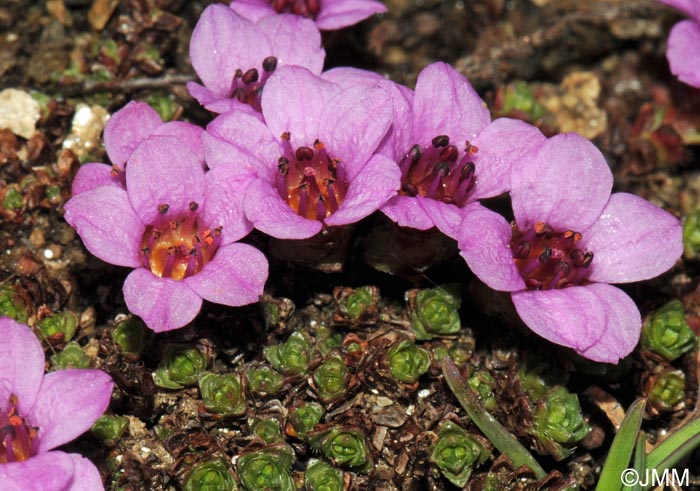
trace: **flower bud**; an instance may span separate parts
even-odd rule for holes
[[[307,373],[312,354],[313,342],[309,335],[298,331],[291,334],[287,340],[283,343],[264,348],[263,354],[265,358],[272,366],[276,370],[284,374],[291,375],[301,375]]]
[[[648,391],[648,401],[651,407],[657,411],[662,412],[670,412],[675,411],[681,408],[685,397],[685,375],[683,371],[679,370],[668,369],[658,374],[650,377],[651,385]]]
[[[264,419],[252,418],[247,421],[252,432],[259,437],[267,444],[277,443],[282,441],[282,437],[279,422],[274,419]]]
[[[577,395],[570,393],[565,387],[557,386],[549,391],[538,404],[533,413],[533,422],[532,433],[546,448],[548,442],[552,441],[564,445],[573,444],[584,438],[590,431],[590,427],[583,418]],[[558,449],[553,455],[558,459],[558,454],[564,457],[567,452],[563,449]]]
[[[0,287],[0,317],[5,316],[13,319],[21,323],[26,324],[30,316],[30,312],[27,303],[16,287],[8,284],[2,284]]]
[[[81,346],[76,342],[70,342],[62,350],[51,357],[52,362],[61,369],[74,368],[88,368],[90,365],[90,357],[85,354]]]
[[[304,484],[307,491],[343,491],[345,482],[343,472],[333,467],[321,460],[315,459],[310,459],[308,463],[305,475]]]
[[[39,323],[39,329],[42,335],[53,345],[60,344],[69,341],[74,335],[77,329],[79,321],[78,316],[72,312],[68,311],[63,311],[44,318]]]
[[[352,429],[335,428],[318,433],[310,437],[310,442],[311,447],[317,450],[321,450],[326,457],[335,465],[359,471],[368,471],[373,465],[372,459],[365,441],[365,435],[358,429]]]
[[[170,344],[165,349],[161,361],[155,373],[155,384],[160,387],[168,389],[178,389],[196,384],[201,374],[207,366],[207,358],[199,349],[185,345],[175,344]]]
[[[452,285],[448,285],[442,288],[407,291],[406,297],[411,313],[411,326],[416,335],[416,340],[425,340],[432,339],[438,336],[454,334],[460,330],[461,326],[458,310],[461,304],[458,289]]]
[[[247,409],[243,386],[239,375],[234,373],[225,374],[221,375],[212,373],[204,373],[199,378],[198,383],[204,405],[207,411],[220,414],[224,416],[239,416],[245,413]]]
[[[700,210],[695,210],[684,216],[682,222],[683,234],[684,256],[688,259],[696,259],[700,253]]]
[[[439,432],[437,442],[431,454],[431,461],[435,463],[446,478],[455,485],[461,488],[465,486],[474,468],[484,462],[490,456],[490,451],[486,443],[474,436],[469,434],[459,426],[451,421],[447,421],[442,426]]]
[[[284,379],[279,373],[273,370],[268,366],[264,366],[260,368],[250,368],[245,371],[245,375],[248,383],[248,390],[252,393],[263,396],[278,393],[284,384]]]
[[[336,321],[360,321],[365,322],[370,321],[373,323],[377,320],[371,318],[376,315],[377,308],[380,298],[379,290],[375,287],[371,286],[365,286],[355,289],[338,287],[333,291],[337,306],[337,310]]]
[[[427,350],[417,347],[411,340],[404,340],[392,346],[388,351],[386,357],[389,368],[393,377],[404,383],[411,384],[415,383],[429,368],[430,364],[430,355]]]
[[[184,483],[184,491],[237,491],[238,487],[232,474],[229,469],[226,461],[222,459],[215,459],[200,463],[191,469]]]
[[[129,425],[129,421],[128,418],[121,416],[117,416],[103,415],[94,423],[91,429],[92,433],[98,438],[103,441],[109,446],[114,446],[122,437]]]
[[[16,189],[9,187],[6,192],[2,202],[2,206],[5,210],[13,212],[21,209],[24,205],[24,199],[21,193]]]
[[[316,425],[320,422],[325,412],[322,406],[317,403],[312,402],[302,404],[293,408],[289,415],[289,422],[286,429],[286,433],[290,436],[305,439],[308,433],[312,431]]]
[[[497,402],[494,396],[493,388],[495,387],[495,380],[487,371],[481,370],[477,370],[467,381],[468,385],[478,393],[482,405],[487,411],[492,412],[497,409]]]
[[[335,355],[331,355],[317,368],[313,375],[313,380],[316,391],[320,400],[326,402],[336,400],[343,396],[347,387],[348,372],[347,367],[343,359],[339,356]]]
[[[111,332],[111,336],[125,354],[138,358],[143,352],[147,344],[151,337],[152,331],[147,328],[141,319],[134,317],[129,317],[124,320],[119,322]]]
[[[281,449],[266,449],[240,456],[237,462],[237,471],[242,484],[249,491],[267,490],[284,491],[294,491],[295,489],[291,475],[288,471],[293,461],[293,452],[286,447]]]
[[[695,347],[697,340],[695,335],[691,330],[685,319],[685,311],[682,304],[679,300],[672,300],[651,315],[644,324],[641,336],[641,345],[653,352],[660,355],[671,362]]]

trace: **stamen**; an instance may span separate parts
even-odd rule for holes
[[[273,72],[276,68],[277,67],[278,59],[277,58],[273,56],[269,56],[264,59],[262,64],[263,70],[264,70],[269,73]]]
[[[259,77],[259,74],[257,70],[258,69],[252,68],[250,69],[244,73],[241,79],[244,84],[250,84],[258,81]]]
[[[18,413],[17,408],[19,404],[19,399],[15,394],[11,394],[8,400],[8,404],[4,409],[0,409],[0,464],[15,462],[20,462],[26,460],[36,453],[36,449],[35,443],[37,436],[37,428],[30,427]]]
[[[436,148],[441,147],[446,147],[449,143],[449,137],[446,135],[441,135],[434,137],[432,141],[432,145]]]
[[[576,249],[576,244],[583,238],[579,232],[569,230],[559,233],[555,232],[550,226],[543,222],[536,222],[532,228],[523,232],[514,223],[510,246],[518,270],[528,289],[553,289],[584,284],[589,273],[587,269],[593,261],[593,252]]]
[[[163,215],[169,210],[169,205],[167,204],[159,204],[157,208],[159,213]]]

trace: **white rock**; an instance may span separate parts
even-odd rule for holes
[[[9,88],[0,92],[0,129],[8,129],[17,135],[27,139],[31,137],[36,128],[36,123],[40,117],[40,104],[29,93],[16,89]]]

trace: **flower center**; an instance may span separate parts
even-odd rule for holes
[[[219,244],[222,227],[212,229],[204,227],[200,222],[198,214],[198,204],[192,201],[189,205],[190,212],[173,219],[166,220],[165,216],[169,208],[167,204],[157,206],[162,218],[156,223],[147,227],[142,238],[142,261],[144,266],[157,276],[170,278],[178,281],[197,273],[214,257]]]
[[[418,195],[462,207],[467,203],[467,199],[476,182],[475,165],[470,159],[479,149],[466,141],[464,155],[460,158],[460,153],[457,147],[451,144],[448,135],[439,135],[432,139],[432,145],[423,147],[418,144],[414,145],[403,158],[400,163],[402,174],[402,185],[400,195],[411,196]]]
[[[0,408],[0,464],[11,462],[18,462],[26,460],[32,456],[35,452],[34,443],[37,437],[37,432],[38,428],[31,427],[26,424],[23,418],[19,416],[17,412],[18,398],[15,394],[11,394],[8,400],[8,406],[4,409]]]
[[[315,20],[321,8],[320,0],[270,0],[270,4],[277,13],[291,13],[313,19]]]
[[[231,87],[231,97],[236,99],[245,104],[249,105],[259,112],[262,112],[261,103],[261,99],[263,87],[266,81],[275,70],[278,62],[277,58],[273,56],[269,56],[263,60],[262,66],[263,72],[261,75],[256,68],[252,68],[244,72],[240,69],[235,72]]]
[[[514,257],[516,265],[529,290],[544,290],[562,288],[578,285],[586,281],[589,267],[593,259],[593,253],[575,247],[582,237],[580,233],[570,230],[560,233],[554,232],[551,227],[541,222],[537,222],[532,229],[521,232],[515,223],[512,224],[512,236],[510,247]]]
[[[322,220],[332,214],[338,209],[346,195],[348,184],[340,159],[330,157],[327,152],[323,143],[316,139],[312,147],[302,146],[293,151],[290,141],[290,133],[283,133],[282,138],[283,155],[278,162],[278,173],[276,183],[277,189],[280,195],[298,215],[311,220]]]

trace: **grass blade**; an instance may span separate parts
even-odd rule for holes
[[[596,489],[596,491],[620,491],[622,488],[621,476],[623,471],[629,467],[631,457],[639,433],[646,400],[642,399],[637,399],[630,407],[627,412],[618,432],[613,441],[605,461]]]
[[[659,444],[647,455],[646,464],[648,469],[656,469],[660,474],[664,470],[674,467],[683,459],[687,457],[696,447],[700,445],[700,416],[696,416],[680,427],[675,429],[668,437]],[[652,486],[650,486],[644,489],[648,489]]]
[[[644,476],[646,468],[646,437],[644,432],[640,431],[638,436],[634,454],[633,468],[636,470],[638,476]],[[632,486],[625,485],[623,489],[633,491],[643,491],[643,488],[639,480]]]
[[[490,414],[482,407],[476,395],[467,385],[465,381],[449,356],[444,356],[442,363],[442,372],[451,390],[474,423],[499,451],[507,455],[516,468],[526,464],[535,474],[539,478],[544,478],[547,474],[534,458],[520,442]]]

